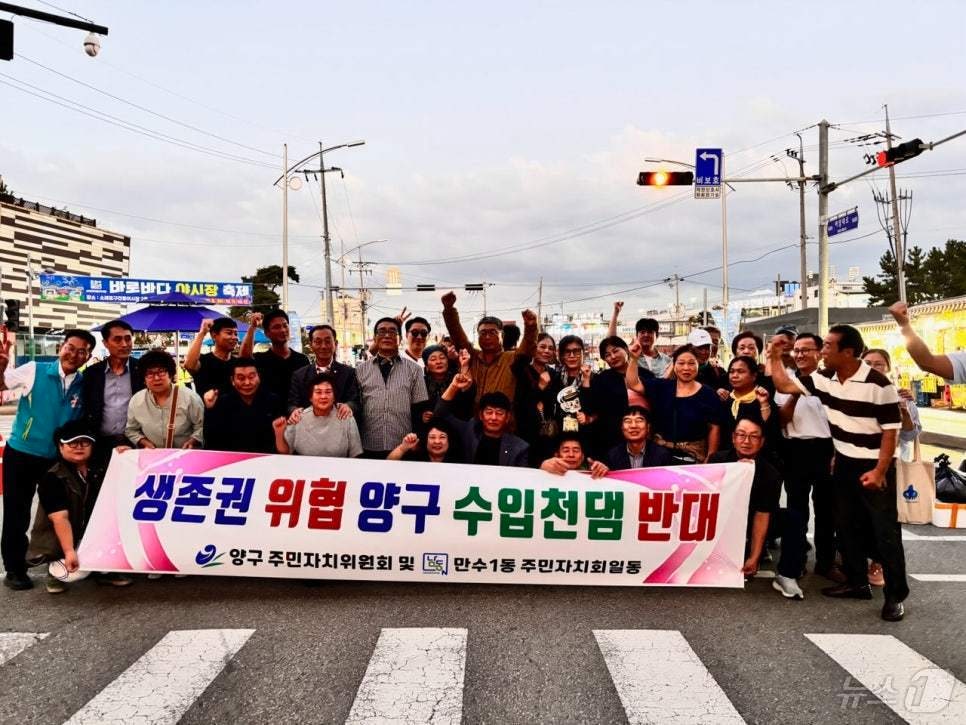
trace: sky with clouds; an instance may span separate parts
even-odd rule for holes
[[[282,144],[288,142],[291,162],[328,146],[363,138],[367,145],[330,153],[325,162],[345,170],[326,177],[334,253],[376,239],[363,253],[375,265],[367,284],[380,288],[388,265],[399,265],[404,288],[433,282],[441,288],[488,281],[487,306],[508,320],[537,301],[537,281],[543,276],[545,305],[571,312],[606,312],[619,296],[631,311],[666,306],[674,293],[660,280],[678,273],[683,300],[720,299],[721,205],[691,198],[690,190],[641,188],[634,184],[646,156],[693,161],[695,147],[723,147],[728,175],[775,177],[798,170],[784,155],[803,135],[808,174],[817,173],[817,121],[831,121],[830,175],[834,181],[862,171],[865,149],[847,140],[883,128],[883,104],[888,103],[896,135],[931,141],[966,128],[962,4],[729,2],[490,2],[168,2],[59,0],[53,4],[111,28],[96,59],[82,54],[82,32],[16,18],[16,59],[0,66],[0,173],[17,194],[97,218],[100,225],[132,236],[131,274],[138,277],[231,280],[281,260],[281,192],[271,184],[281,172]],[[732,298],[772,285],[776,276],[798,280],[798,194],[783,184],[741,184],[728,205]],[[909,241],[927,248],[966,235],[966,140],[964,136],[897,168],[900,187],[914,192]],[[313,180],[290,195],[290,260],[302,276],[289,305],[310,320],[319,320],[323,274],[319,185]],[[884,173],[833,192],[830,212],[859,206],[860,230],[835,238],[831,259],[838,272],[856,265],[871,274],[887,244],[876,220],[871,186],[888,189]],[[374,292],[375,312],[409,308],[437,317],[440,295],[406,290],[400,297]],[[817,196],[812,186],[806,194],[810,269],[817,269]],[[460,293],[460,308],[478,313],[484,303],[479,293]],[[21,4],[54,13],[50,3],[23,0]]]

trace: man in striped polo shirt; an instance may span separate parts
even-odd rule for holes
[[[833,468],[837,524],[848,581],[844,584],[823,589],[823,595],[842,598],[872,599],[867,576],[866,528],[871,530],[878,556],[882,561],[885,581],[882,619],[899,622],[904,614],[903,601],[909,594],[896,502],[896,473],[894,455],[901,421],[896,388],[886,377],[861,360],[864,344],[860,333],[852,326],[838,325],[831,327],[823,342],[822,355],[825,369],[797,378],[790,377],[781,363],[782,348],[771,346],[772,376],[777,392],[815,395],[822,403],[827,415],[835,449]]]

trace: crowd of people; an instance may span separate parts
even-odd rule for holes
[[[54,363],[28,363],[8,371],[9,341],[0,341],[0,393],[2,402],[20,398],[4,461],[2,553],[8,588],[30,589],[29,565],[55,562],[69,574],[79,571],[76,550],[112,452],[133,448],[207,448],[216,450],[541,468],[556,475],[580,469],[597,479],[616,469],[739,461],[755,463],[743,573],[751,577],[781,538],[774,588],[790,600],[805,598],[798,581],[807,571],[809,498],[814,509],[814,573],[831,580],[823,595],[871,600],[870,584],[884,586],[883,619],[901,620],[908,591],[896,504],[894,457],[899,440],[912,440],[918,432],[918,416],[909,395],[891,383],[889,353],[866,348],[856,328],[834,325],[825,337],[787,327],[776,330],[768,345],[748,330],[733,337],[728,367],[720,365],[721,332],[712,326],[693,330],[686,343],[669,354],[657,349],[658,322],[650,318],[638,319],[631,344],[616,334],[622,303],[615,303],[611,328],[596,350],[607,369],[597,370],[582,339],[570,334],[557,341],[539,330],[537,315],[525,309],[522,330],[490,315],[477,320],[475,341],[466,335],[451,291],[442,298],[445,332],[431,345],[432,326],[424,317],[381,317],[373,326],[372,356],[353,367],[336,360],[337,332],[330,324],[317,325],[308,332],[312,358],[289,348],[289,320],[284,310],[253,314],[246,336],[239,342],[237,323],[228,317],[204,321],[183,361],[195,387],[178,385],[176,360],[162,348],[133,357],[134,330],[123,319],[104,323],[99,332],[108,356],[86,366],[96,342],[90,331],[68,330]],[[912,330],[904,304],[891,308],[917,363],[948,378],[966,378],[966,362],[961,357],[933,355]],[[253,353],[255,327],[261,325],[270,341],[269,350]],[[104,574],[98,580],[121,587],[132,582],[126,575]],[[34,494],[41,501],[29,541],[27,533]],[[63,592],[63,578],[49,574],[47,591]],[[783,485],[788,505],[778,509]],[[213,350],[200,352],[210,336]]]

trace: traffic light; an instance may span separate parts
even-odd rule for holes
[[[12,22],[8,20],[0,20],[0,60],[8,61],[12,60],[14,53],[14,26]]]
[[[643,186],[654,186],[658,187],[671,186],[689,186],[694,184],[694,173],[689,171],[644,171],[639,173],[637,184]]]
[[[922,153],[923,149],[923,144],[922,140],[917,138],[911,141],[895,146],[891,149],[881,151],[876,154],[876,162],[879,167],[886,167],[915,157]]]
[[[19,330],[20,324],[20,301],[16,299],[5,299],[6,309],[5,315],[6,319],[6,326],[9,331],[15,332]]]

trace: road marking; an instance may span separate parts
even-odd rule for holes
[[[940,535],[930,536],[920,535],[903,528],[902,531],[902,539],[905,541],[927,541],[950,542],[957,542],[966,541],[966,536],[962,535]]]
[[[629,722],[633,724],[658,723],[665,725],[683,725],[696,722],[725,724],[745,722],[680,632],[672,630],[594,630],[594,634],[620,698]]]
[[[928,582],[966,582],[966,574],[910,574],[911,577],[919,581]]]
[[[255,629],[212,629],[208,630],[179,630],[169,632],[153,647],[92,699],[66,722],[70,725],[137,723],[141,725],[174,725],[247,641]]]
[[[770,579],[774,579],[776,575],[776,572],[772,570],[759,570],[754,574],[754,578]]]
[[[908,723],[915,725],[931,725],[939,723],[966,723],[966,685],[891,635],[845,634],[807,634],[804,635],[846,670],[868,690]]]
[[[350,711],[346,724],[405,723],[450,723],[457,725],[461,722],[467,635],[466,628],[383,628],[381,632]]]
[[[23,633],[11,632],[9,633],[0,633],[0,667],[4,664],[18,655],[26,649],[47,637],[49,633]]]

